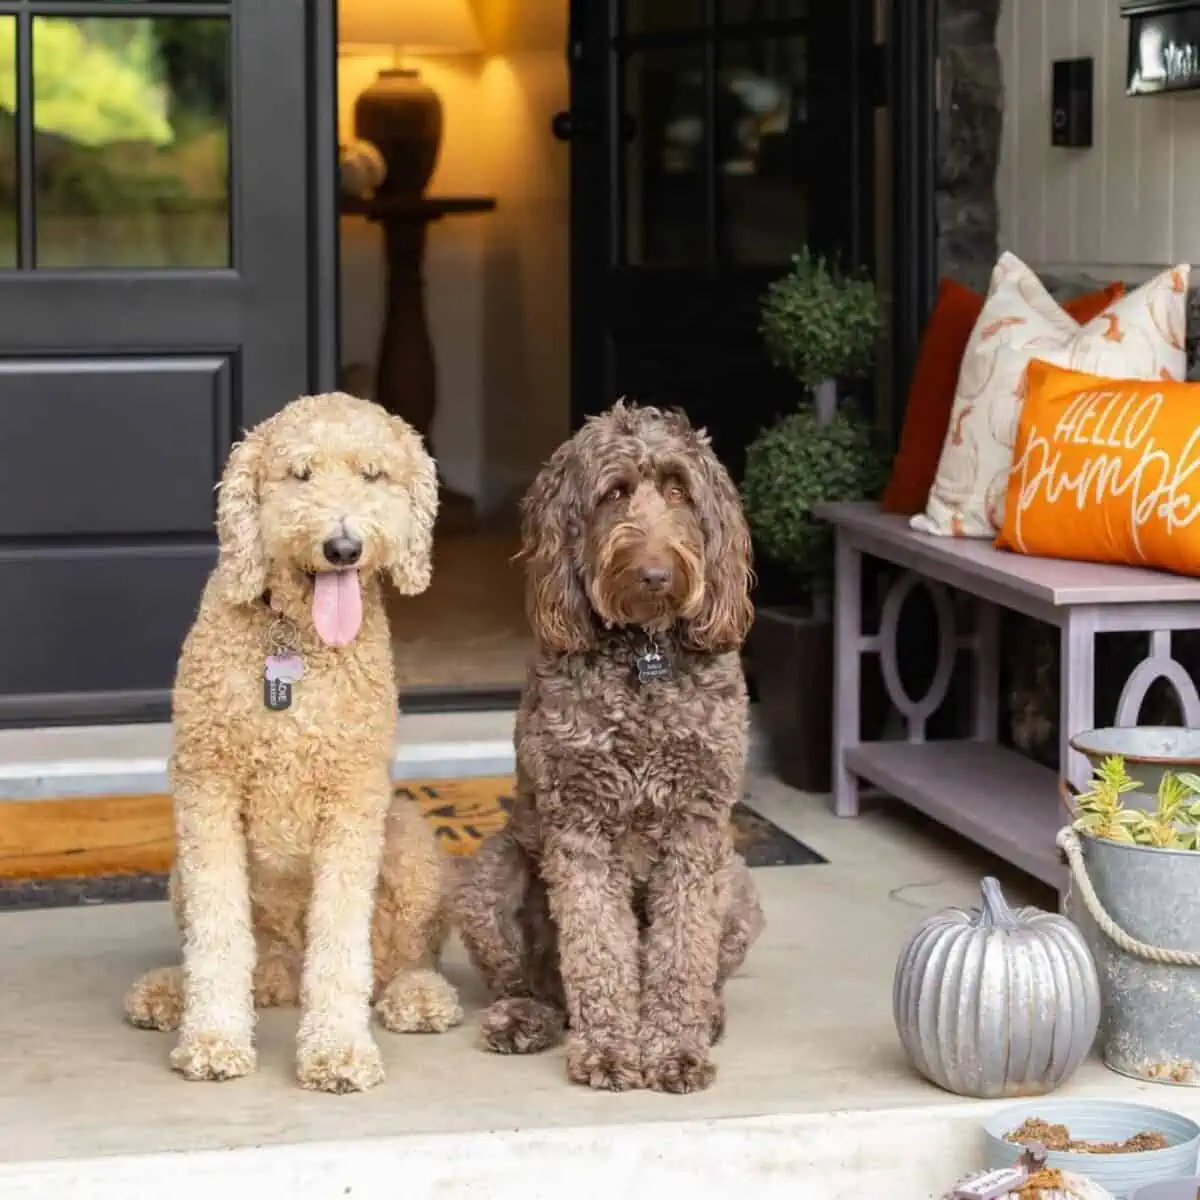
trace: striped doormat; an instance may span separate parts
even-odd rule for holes
[[[0,910],[23,909],[163,899],[173,854],[173,831],[170,798],[164,795],[93,797],[0,803]],[[471,855],[488,834],[503,828],[512,809],[512,776],[407,782],[396,791],[419,805],[444,850],[453,857]],[[742,803],[733,816],[734,839],[751,866],[802,865],[826,860]]]

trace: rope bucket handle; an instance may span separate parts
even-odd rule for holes
[[[1056,842],[1065,856],[1086,908],[1101,930],[1117,947],[1134,956],[1152,962],[1170,966],[1200,967],[1200,952],[1168,949],[1152,946],[1133,937],[1120,927],[1106,911],[1095,890],[1088,873],[1079,836],[1073,828],[1066,826],[1057,833]]]

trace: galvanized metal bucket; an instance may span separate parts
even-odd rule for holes
[[[1066,907],[1089,943],[1098,971],[1103,1005],[1099,1035],[1105,1065],[1119,1073],[1147,1081],[1200,1087],[1200,921],[1196,904],[1200,895],[1200,851],[1159,849],[1096,839],[1065,828],[1058,837],[1072,870],[1072,886]],[[1111,754],[1123,755],[1129,775],[1143,785],[1144,796],[1130,793],[1131,806],[1152,807],[1162,772],[1200,771],[1200,730],[1132,728],[1091,731],[1072,740],[1072,744],[1096,763]]]

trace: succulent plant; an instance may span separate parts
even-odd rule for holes
[[[1129,809],[1124,806],[1122,796],[1142,786],[1128,775],[1123,755],[1109,755],[1095,768],[1090,788],[1075,799],[1072,827],[1078,832],[1100,839],[1154,848],[1200,850],[1200,774],[1165,772],[1160,780],[1154,810]]]

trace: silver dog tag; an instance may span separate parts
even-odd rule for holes
[[[264,703],[268,710],[277,712],[285,710],[291,706],[292,700],[293,684],[304,678],[303,661],[297,653],[290,654],[272,654],[267,656],[264,669]]]
[[[657,647],[651,646],[636,657],[635,662],[639,683],[643,684],[671,679],[673,673],[670,661]]]

